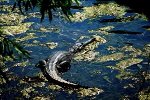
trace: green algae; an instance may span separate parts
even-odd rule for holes
[[[22,90],[21,91],[21,92],[23,96],[23,97],[28,98],[30,98],[30,95],[34,93],[34,92],[38,92],[33,88],[45,88],[51,91],[56,91],[56,92],[60,91],[64,91],[69,94],[73,94],[76,93],[79,98],[82,97],[80,98],[88,96],[94,96],[104,92],[102,89],[94,87],[92,88],[85,88],[87,89],[83,88],[75,89],[64,88],[58,85],[56,85],[52,83],[48,83],[50,85],[46,86],[45,85],[46,83],[44,82],[39,82],[39,83],[32,81],[34,82],[30,84],[30,87],[25,88]],[[21,80],[23,81],[20,81],[21,84],[28,84],[28,82]],[[42,97],[46,97],[44,96],[41,96],[38,98]]]
[[[99,33],[102,34],[100,33],[105,34],[107,35],[111,33],[107,32],[114,28],[114,26],[104,26],[106,27],[102,27],[95,30],[89,30],[90,33]]]
[[[16,38],[16,41],[19,42],[26,41],[31,39],[35,39],[38,38],[35,33],[28,33],[22,37]]]
[[[11,35],[16,34],[20,34],[26,32],[32,24],[31,22],[27,23],[22,23],[16,26],[2,26],[3,32],[6,34]]]
[[[58,33],[60,32],[60,29],[56,27],[47,27],[49,28],[45,27],[42,27],[38,30],[41,32],[51,32],[49,33],[53,32]]]
[[[97,62],[104,62],[113,61],[117,61],[124,60],[130,58],[135,58],[136,60],[136,57],[141,56],[142,56],[144,52],[141,52],[143,51],[130,45],[125,45],[125,46],[117,48],[116,48],[112,46],[108,46],[107,49],[108,51],[112,51],[111,52],[109,55],[100,56],[97,58]]]
[[[37,96],[32,99],[34,100],[55,100],[54,97],[50,97],[48,96],[49,97],[41,96]]]
[[[115,61],[117,61],[115,65],[113,66],[105,66],[112,69],[120,70],[123,70],[135,64],[137,64],[143,61],[143,59],[139,58],[135,58],[139,56],[139,55],[142,56],[143,54],[142,50],[141,50],[130,45],[125,45],[125,46],[117,48],[116,48],[112,46],[108,46],[107,50],[110,51],[112,51],[112,54],[107,55],[99,57],[97,60],[99,62]]]
[[[39,22],[41,17],[41,16],[40,12],[38,12],[34,11],[36,12],[31,12],[26,14],[27,17],[30,18],[34,18],[32,17],[36,18],[39,18]]]
[[[31,27],[30,31],[34,33],[40,32],[41,33],[42,33],[40,37],[46,37],[48,35],[46,34],[55,33],[60,34],[60,28],[56,27],[40,27],[36,29],[35,29]]]
[[[14,64],[13,67],[19,67],[17,66],[21,67],[25,67],[30,65],[30,64],[29,60],[25,60],[27,61],[21,61],[17,63]]]
[[[144,46],[143,55],[148,57],[150,60],[150,44],[147,44]]]
[[[108,46],[107,49],[109,51],[114,51],[114,52],[118,49],[113,46]]]
[[[97,59],[99,62],[104,62],[111,61],[115,61],[120,60],[126,56],[122,53],[114,53],[112,54],[100,57]]]
[[[57,85],[50,85],[49,84],[48,89],[53,90],[61,90],[63,88],[61,86]]]
[[[31,39],[36,39],[40,37],[36,37],[38,36],[34,33],[28,33],[22,37],[16,38],[16,41],[19,42],[24,42],[24,43],[23,45],[27,47],[34,46],[39,46],[46,47],[50,49],[53,49],[57,47],[58,45],[58,43],[52,42],[50,41],[49,43],[49,41],[45,43],[39,42],[41,41],[33,40],[32,43],[25,43],[25,42]],[[42,37],[44,36],[39,36]]]
[[[93,96],[97,95],[105,91],[102,91],[104,90],[94,87],[96,88],[90,88],[86,89],[84,88],[80,88],[80,89],[76,91],[79,97]]]
[[[139,49],[129,45],[125,46],[121,48],[120,47],[120,51],[126,52],[130,52],[131,53],[127,56],[133,57],[136,57],[140,55],[142,55],[143,51],[142,53],[142,50]]]
[[[58,43],[52,42],[48,42],[44,44],[42,44],[39,46],[44,46],[50,48],[48,49],[53,49],[57,47],[58,45]]]
[[[37,82],[39,83],[35,83],[31,84],[34,86],[32,87],[37,87],[42,88],[40,87],[45,87],[45,82]]]
[[[99,54],[98,52],[88,51],[89,52],[84,52],[81,54],[78,53],[75,57],[74,59],[78,61],[90,61],[96,58],[94,57]]]
[[[100,53],[93,50],[96,48],[101,44],[105,43],[107,41],[105,39],[99,36],[92,36],[97,40],[93,42],[88,45],[84,48],[85,49],[75,55],[74,59],[78,61],[84,60],[85,61],[90,61],[94,59],[95,59],[95,57]],[[86,36],[81,36],[80,39],[87,38]]]
[[[125,69],[133,65],[136,65],[143,61],[143,59],[137,58],[127,58],[118,62],[113,66],[107,66],[105,67],[110,68],[114,70],[118,70],[122,72],[124,72]],[[126,72],[125,74],[127,74]]]
[[[143,61],[143,59],[135,58],[131,58],[123,60],[116,64],[116,67],[120,69],[125,69],[131,66],[139,63]]]
[[[0,11],[7,12],[8,13],[12,12],[12,7],[14,6],[10,5],[0,5]],[[20,11],[18,9],[15,11]]]
[[[0,14],[0,25],[4,25],[1,27],[3,30],[3,31],[6,35],[10,35],[23,33],[26,32],[33,23],[31,22],[26,23],[22,23],[25,18],[26,20],[27,16],[20,15],[20,14],[16,12],[12,13],[13,12],[9,12],[5,14],[3,13]],[[5,9],[6,10],[11,10],[11,6],[3,5],[4,7],[4,9],[2,9],[3,10]]]
[[[0,85],[7,83],[6,82],[6,80],[2,77],[0,75]]]
[[[79,22],[83,21],[88,18],[95,18],[99,16],[106,15],[112,15],[117,17],[121,17],[125,14],[126,8],[122,6],[120,6],[117,4],[112,2],[110,3],[104,4],[100,4],[96,6],[97,5],[90,7],[85,7],[83,8],[83,12],[76,12],[73,16],[73,18],[71,18],[72,21]]]
[[[22,96],[26,98],[30,98],[30,93],[34,91],[35,89],[32,87],[27,87],[28,88],[24,88],[22,91],[21,89]]]
[[[59,44],[54,42],[40,43],[40,41],[33,41],[33,43],[29,43],[31,44],[27,43],[23,44],[27,47],[31,47],[36,46],[46,47],[50,49],[53,49],[57,47],[58,45]]]
[[[21,15],[17,13],[9,13],[5,14],[0,14],[0,25],[8,25],[6,26],[11,25],[17,25],[21,23],[26,17],[26,16]]]
[[[148,92],[150,88],[143,90],[139,92],[138,96],[139,100],[150,100],[150,93]]]

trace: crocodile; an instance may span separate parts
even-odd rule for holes
[[[89,88],[86,86],[82,86],[78,84],[67,81],[60,77],[59,74],[65,72],[69,70],[71,66],[70,64],[72,59],[76,53],[81,51],[84,47],[96,40],[96,38],[93,38],[83,43],[76,43],[73,47],[68,50],[70,51],[60,51],[56,52],[56,53],[47,59],[39,61],[37,65],[36,63],[36,67],[40,68],[43,74],[49,82],[52,82],[58,85],[64,87],[79,88],[83,87],[81,88]]]

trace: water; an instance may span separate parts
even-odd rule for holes
[[[40,60],[46,58],[50,55],[57,51],[66,51],[82,36],[89,36],[89,37],[96,34],[106,39],[107,43],[101,44],[94,50],[100,54],[96,58],[106,55],[112,54],[113,52],[106,49],[110,46],[117,48],[117,50],[113,53],[119,52],[123,52],[127,56],[122,59],[111,61],[103,62],[99,62],[95,59],[91,61],[77,61],[73,60],[71,64],[72,66],[70,70],[62,75],[63,78],[73,82],[78,83],[91,87],[96,87],[104,89],[105,92],[94,97],[97,99],[99,98],[106,99],[108,94],[116,95],[111,99],[117,99],[121,97],[120,95],[125,94],[132,94],[136,93],[136,89],[127,89],[127,90],[123,88],[125,83],[130,83],[131,80],[125,81],[125,82],[116,78],[116,75],[118,75],[119,71],[108,68],[108,66],[115,66],[116,63],[120,61],[125,59],[130,58],[130,57],[126,51],[121,51],[121,48],[128,45],[127,43],[129,43],[134,47],[138,49],[143,50],[145,44],[146,44],[150,43],[149,34],[150,32],[142,27],[142,26],[146,25],[150,25],[149,21],[146,21],[139,19],[128,22],[108,22],[102,23],[100,22],[101,18],[97,17],[96,19],[87,19],[82,22],[68,22],[57,16],[56,15],[50,23],[48,19],[49,18],[45,18],[43,22],[39,23],[40,19],[34,18],[30,18],[25,20],[24,22],[28,22],[33,21],[34,23],[26,33],[18,35],[15,36],[18,37],[23,37],[27,34],[28,34],[34,30],[38,30],[42,27],[51,28],[56,28],[56,32],[55,30],[51,32],[36,32],[36,34],[37,38],[33,39],[30,39],[22,42],[22,44],[25,48],[26,49],[31,52],[31,58],[33,58],[29,60],[29,65],[25,67],[14,67],[9,69],[9,71],[13,72],[15,75],[19,76],[20,79],[26,76],[33,77],[37,75],[37,74],[41,71],[33,66]],[[94,30],[106,26],[115,26],[114,30],[124,30],[134,32],[140,32],[143,34],[118,34],[112,33],[107,35],[100,33],[95,32],[90,34],[89,30]],[[37,89],[37,90],[46,95],[50,93],[48,92],[55,94],[57,100],[65,99],[76,99],[77,95],[73,93],[69,94],[63,91],[53,91],[48,90],[47,91],[45,87]],[[57,48],[51,49],[50,49],[44,46],[26,46],[25,43],[30,44],[32,44],[35,40],[40,42],[40,43],[44,44],[48,42],[54,42],[58,44]],[[140,63],[140,65],[145,67],[149,66],[142,63],[147,61],[146,57],[139,55],[138,56],[134,58],[140,58],[144,60]],[[93,1],[84,1],[83,4],[88,6],[92,6]],[[132,65],[134,69],[133,70],[134,73],[138,68],[138,64],[134,64],[136,65]],[[93,98],[91,97],[85,97],[85,99],[89,98]],[[126,16],[127,16],[131,14],[126,14]],[[15,83],[11,83],[15,85],[17,84]],[[104,17],[104,19],[107,18],[108,17]],[[14,95],[12,96],[16,95],[18,94],[12,94]]]

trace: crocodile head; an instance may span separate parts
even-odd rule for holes
[[[73,47],[69,49],[70,52],[74,54],[75,53],[76,53],[82,48],[83,44],[84,43],[76,43]]]
[[[36,67],[42,69],[44,69],[45,68],[47,64],[46,60],[42,60],[38,62],[35,66]]]

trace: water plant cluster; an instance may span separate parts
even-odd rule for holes
[[[144,15],[138,14],[134,12],[130,13],[128,8],[120,5],[115,2],[102,3],[83,7],[83,9],[78,10],[70,16],[67,14],[70,14],[72,10],[70,8],[66,11],[64,7],[76,7],[69,4],[71,3],[76,4],[78,0],[60,0],[60,4],[67,1],[67,5],[55,5],[55,3],[50,3],[55,7],[50,9],[42,7],[41,8],[44,12],[41,16],[39,11],[32,11],[22,15],[24,10],[33,9],[34,3],[27,0],[25,7],[20,7],[24,2],[17,0],[13,5],[0,5],[1,10],[0,15],[0,99],[8,99],[10,96],[14,99],[31,99],[35,100],[40,99],[46,100],[51,99],[101,99],[103,100],[112,98],[113,100],[120,99],[133,99],[146,100],[150,99],[150,56],[149,23]],[[44,59],[58,51],[68,50],[74,43],[83,41],[95,37],[97,41],[93,42],[87,46],[80,52],[76,54],[73,60],[71,69],[67,72],[60,75],[64,78],[77,83],[91,87],[87,89],[84,88],[74,89],[64,88],[54,83],[50,83],[43,75],[41,71],[34,66],[39,60]],[[58,10],[59,15],[54,13],[53,11],[56,6],[62,6]],[[62,14],[62,11],[72,22],[73,23],[68,22]],[[59,0],[54,0],[57,4]],[[14,12],[10,11],[13,7]],[[39,6],[41,4],[34,2]],[[27,59],[22,55],[26,55]],[[43,22],[39,23],[41,19]],[[22,13],[19,13],[21,9]],[[48,22],[50,18],[51,22]],[[81,1],[81,6],[83,1]],[[49,13],[47,17],[47,12]],[[60,11],[60,9],[64,10]]]

